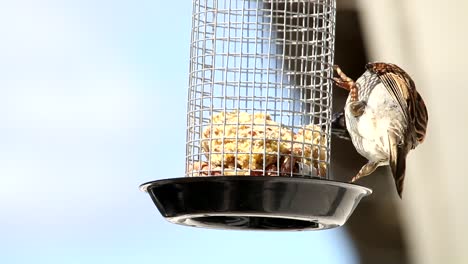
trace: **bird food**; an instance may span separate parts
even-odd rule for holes
[[[227,176],[231,175],[242,176],[287,176],[300,175],[325,177],[327,168],[327,136],[318,125],[311,124],[303,127],[295,133],[289,128],[273,120],[269,114],[263,113],[251,113],[234,111],[232,112],[221,112],[211,117],[211,123],[204,128],[201,142],[202,152],[207,161],[200,161],[189,164],[188,172],[193,176]]]

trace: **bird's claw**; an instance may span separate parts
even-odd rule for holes
[[[340,78],[337,77],[333,77],[332,79],[335,85],[337,85],[337,86],[346,90],[350,90],[350,88],[349,83],[344,81]]]
[[[371,174],[376,170],[379,165],[379,162],[373,162],[369,161],[369,162],[365,164],[355,176],[351,179],[350,183],[353,183],[362,178]]]
[[[344,73],[338,65],[334,65],[333,68],[335,70],[339,77],[334,77],[332,78],[334,82],[336,85],[349,91],[355,87],[355,82]]]

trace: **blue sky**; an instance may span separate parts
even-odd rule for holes
[[[298,232],[279,233],[224,231],[189,228],[168,223],[157,212],[148,196],[138,190],[138,185],[151,180],[183,176],[185,147],[185,105],[188,71],[191,1],[150,1],[70,0],[14,1],[0,0],[0,151],[0,263],[114,263],[235,263],[257,261],[264,263],[284,263],[288,261],[299,263],[357,263],[343,229],[317,232]]]

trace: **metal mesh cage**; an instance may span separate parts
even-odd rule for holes
[[[186,176],[225,176],[230,175],[318,177],[327,178],[330,155],[330,130],[333,64],[335,16],[335,0],[193,0],[193,6],[187,122]]]

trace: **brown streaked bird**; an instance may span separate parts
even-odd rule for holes
[[[337,85],[350,91],[344,110],[347,130],[358,153],[369,160],[351,180],[353,182],[374,172],[378,166],[390,165],[398,193],[401,199],[403,188],[407,154],[425,139],[428,119],[428,113],[423,99],[417,91],[414,83],[410,76],[396,64],[380,63],[367,63],[365,73],[355,82],[344,74],[339,67],[334,66],[340,78],[333,78]]]

